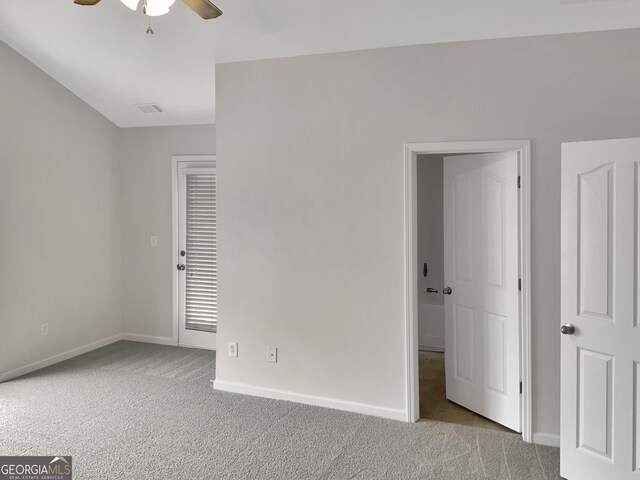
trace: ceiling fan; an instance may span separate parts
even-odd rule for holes
[[[170,8],[175,2],[175,0],[121,0],[122,3],[132,10],[136,11],[141,1],[143,6],[143,13],[148,16],[159,16],[168,13]],[[208,0],[184,0],[182,1],[201,17],[206,20],[217,18],[222,15],[222,11]],[[74,4],[85,6],[92,6],[97,4],[102,0],[74,0]],[[147,33],[154,34],[150,24]]]

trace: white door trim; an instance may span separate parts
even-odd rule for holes
[[[507,140],[505,141],[474,141],[454,142],[410,143],[404,144],[405,198],[405,295],[406,299],[405,312],[405,321],[406,409],[408,422],[416,422],[419,418],[418,323],[417,251],[417,182],[416,178],[417,158],[418,154],[452,154],[505,152],[514,151],[518,153],[520,182],[519,229],[519,243],[520,255],[519,264],[522,287],[520,299],[520,366],[523,389],[521,401],[521,420],[523,441],[533,442],[532,428],[531,381],[531,306],[530,215],[530,140]]]
[[[178,220],[179,206],[179,202],[178,181],[180,173],[180,163],[211,162],[216,162],[216,155],[173,155],[171,159],[172,183],[172,280],[173,278],[172,313],[173,319],[172,326],[172,339],[175,345],[178,345],[179,339],[179,296],[178,273],[176,266],[179,262],[178,254],[179,236]]]

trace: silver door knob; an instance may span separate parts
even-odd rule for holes
[[[566,324],[561,327],[561,333],[565,335],[571,335],[575,334],[576,330],[575,326],[572,324]]]
[[[445,287],[443,290],[443,294],[447,295],[451,295],[452,293],[452,289],[449,287]]]

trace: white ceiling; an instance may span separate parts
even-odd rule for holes
[[[563,33],[640,27],[640,0],[321,0],[217,0],[227,17],[215,30],[217,63],[394,46]]]
[[[640,27],[640,0],[213,0],[225,13],[218,19],[205,22],[178,0],[168,15],[154,19],[155,36],[145,35],[145,16],[131,12],[117,0],[104,0],[96,7],[78,7],[70,0],[1,0],[0,5],[0,38],[121,127],[210,123],[214,122],[215,64],[248,60],[415,44]],[[167,110],[167,114],[142,114],[135,104],[156,102]]]

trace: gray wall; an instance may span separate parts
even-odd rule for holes
[[[444,285],[444,230],[443,155],[419,155],[417,163],[417,213],[418,293],[418,334],[420,348],[428,350],[440,350],[444,348],[444,296],[442,292]],[[428,293],[423,290],[429,287],[438,289],[438,294]],[[424,278],[422,265],[428,263],[428,276]]]
[[[118,128],[7,46],[0,41],[0,249],[0,374],[121,332],[120,287],[120,223],[117,215],[119,185]],[[49,322],[49,335],[41,338],[39,326]]]
[[[158,337],[169,339],[172,335],[173,322],[172,311],[172,276],[174,267],[172,257],[172,198],[171,155],[215,154],[215,125],[194,126],[135,128],[121,129],[121,190],[124,261],[122,267],[122,299],[124,323],[124,333]],[[150,238],[153,234],[158,237],[158,248],[150,248]]]
[[[220,311],[219,344],[238,340],[240,357],[218,356],[218,378],[226,381],[358,402],[395,409],[405,409],[404,284],[404,180],[402,147],[404,142],[532,138],[532,249],[534,432],[555,434],[559,432],[560,218],[560,143],[566,141],[638,136],[640,132],[640,64],[638,60],[639,30],[620,31],[416,46],[221,65],[217,68],[217,108],[220,233]],[[267,343],[281,347],[279,364],[267,364],[265,350]]]
[[[417,163],[417,232],[418,242],[417,247],[419,266],[419,287],[424,288],[428,286],[438,287],[442,291],[444,275],[444,243],[443,166],[444,155],[419,155]],[[441,295],[428,297],[429,303],[443,304],[445,298]],[[424,261],[428,263],[428,274],[425,280],[422,274],[422,265]]]

